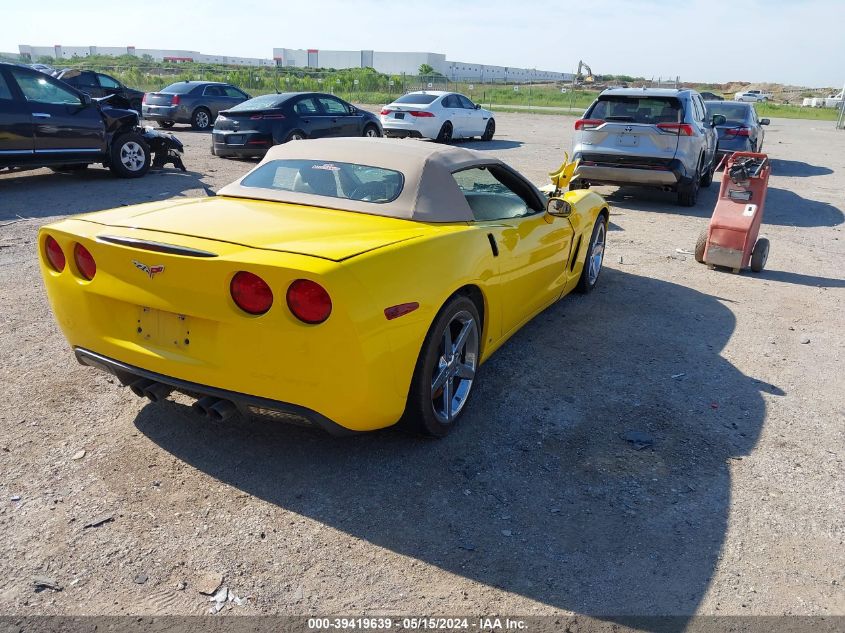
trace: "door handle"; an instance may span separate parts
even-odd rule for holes
[[[47,113],[35,112],[37,113],[32,113],[32,116],[36,118],[51,118],[51,114]]]

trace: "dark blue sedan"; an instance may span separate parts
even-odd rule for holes
[[[299,92],[264,95],[251,99],[220,113],[213,128],[212,153],[218,156],[260,157],[272,146],[289,141],[311,138],[353,136],[382,137],[382,128],[377,116],[367,111],[360,109],[333,95],[321,93]]]
[[[753,103],[747,102],[721,101],[705,101],[705,107],[707,111],[707,120],[711,120],[714,115],[721,115],[725,117],[725,122],[717,126],[718,142],[717,147],[718,161],[726,154],[731,154],[736,151],[757,152],[762,150],[765,133],[762,127],[770,124],[769,118],[759,118]]]

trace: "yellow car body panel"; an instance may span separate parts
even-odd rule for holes
[[[402,415],[422,342],[442,306],[459,288],[474,287],[483,301],[482,363],[525,322],[575,287],[582,271],[589,235],[599,213],[608,206],[600,196],[588,191],[571,191],[564,196],[574,210],[568,219],[542,213],[503,221],[447,224],[432,224],[307,206],[221,197],[202,200],[157,202],[79,216],[42,227],[39,237],[41,271],[53,313],[71,346],[162,376],[305,408],[348,430],[363,431],[394,425]],[[318,325],[308,325],[295,318],[286,304],[285,293],[292,280],[312,279],[328,290],[333,306],[330,318]],[[259,275],[271,287],[275,299],[269,311],[259,316],[248,315],[235,304],[228,289],[234,274],[243,270]],[[139,249],[107,241],[103,237],[163,243],[213,253],[215,257],[195,257]],[[85,246],[97,263],[97,274],[86,282],[73,260],[74,244]],[[49,235],[59,243],[68,263],[57,273],[46,260],[45,241]],[[398,318],[386,319],[385,308],[411,302],[419,303],[419,308]]]

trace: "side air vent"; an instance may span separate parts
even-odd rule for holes
[[[133,238],[114,236],[97,236],[96,241],[119,245],[142,250],[192,257],[200,257],[204,258],[217,257],[217,253],[181,246],[167,244],[146,240]]]

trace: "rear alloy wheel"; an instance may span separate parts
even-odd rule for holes
[[[377,138],[382,136],[382,135],[378,127],[375,125],[370,124],[365,127],[363,131],[363,136],[370,138]]]
[[[750,265],[752,272],[759,273],[764,269],[768,257],[770,245],[768,238],[759,238],[756,243],[752,251]]]
[[[584,266],[576,290],[582,294],[586,294],[592,291],[596,285],[602,268],[605,251],[608,219],[602,212],[598,217],[594,226],[585,259]]]
[[[110,153],[110,160],[109,167],[116,175],[126,178],[134,178],[143,176],[150,169],[151,159],[151,153],[149,147],[139,134],[131,132],[118,137],[113,141]]]
[[[202,107],[196,109],[192,115],[191,124],[192,127],[197,130],[205,130],[209,128],[212,123],[210,111]]]
[[[173,127],[175,123],[174,121],[158,121],[158,127],[165,129],[168,129]]]
[[[476,304],[466,295],[455,295],[443,307],[431,327],[423,343],[412,380],[404,421],[416,432],[436,437],[443,437],[453,429],[464,410],[473,385],[478,367],[481,335],[481,323]]]
[[[689,207],[693,207],[696,205],[700,186],[701,177],[699,166],[694,174],[690,183],[685,185],[680,185],[677,194],[677,203],[682,206]]]
[[[436,138],[436,141],[442,143],[447,144],[452,140],[453,132],[453,128],[451,123],[448,121],[443,124]]]
[[[480,137],[482,141],[491,141],[495,133],[495,122],[492,118],[487,123],[484,134]]]

